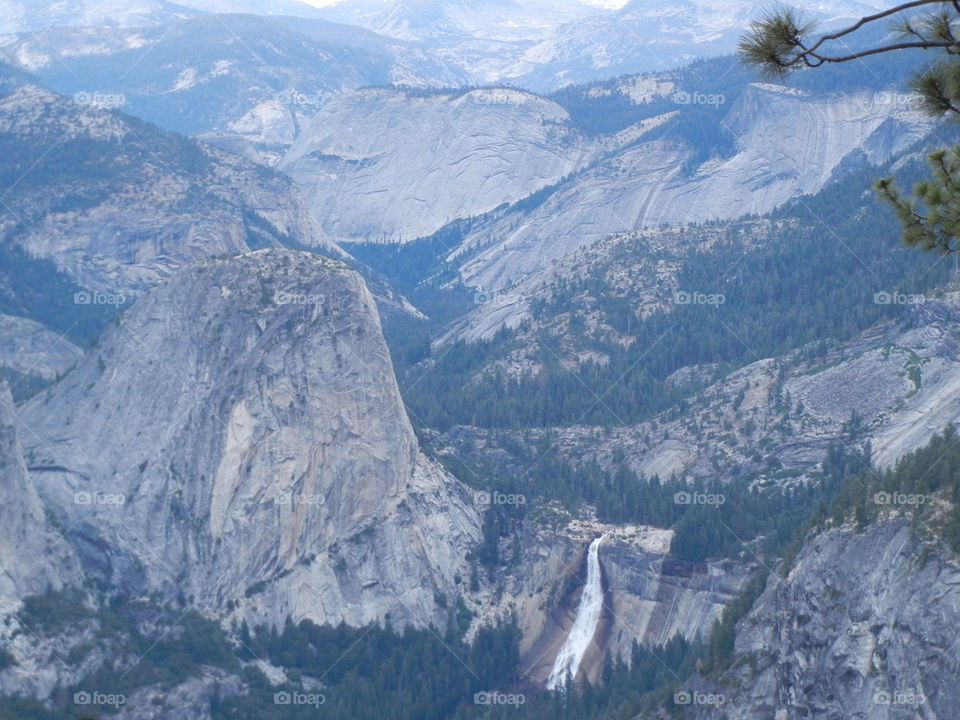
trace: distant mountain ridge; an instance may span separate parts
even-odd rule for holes
[[[276,18],[324,19],[364,29],[417,48],[470,84],[508,83],[540,92],[619,75],[677,67],[694,59],[733,52],[742,29],[768,6],[760,0],[745,3],[687,0],[681,5],[631,1],[619,7],[576,0],[497,0],[483,3],[470,0],[347,0],[320,8],[295,0],[273,0],[263,3],[252,0],[187,0],[178,4],[157,0],[87,0],[69,7],[51,0],[27,3],[22,0],[1,0],[0,5],[0,33],[36,32],[54,27],[107,27],[115,30],[163,25],[200,16],[245,13]],[[804,14],[824,28],[833,28],[891,5],[883,0],[862,3],[849,0],[833,0],[828,3],[797,3]],[[446,72],[425,79],[435,84],[443,84]]]
[[[676,67],[694,59],[733,52],[745,26],[763,13],[770,3],[757,0],[745,3],[686,0],[680,4],[634,0],[624,4],[601,7],[577,0],[536,1],[508,0],[480,3],[469,0],[346,0],[319,10],[324,17],[361,26],[395,38],[420,42],[445,59],[472,71],[475,83],[509,83],[545,93],[562,86],[631,73]],[[862,2],[834,0],[824,3],[790,2],[824,27],[834,27],[892,5],[885,1]]]
[[[36,74],[49,87],[65,94],[102,93],[116,98],[116,106],[174,131],[192,134],[229,130],[234,123],[239,131],[249,136],[251,123],[259,127],[251,133],[266,144],[289,143],[302,124],[332,98],[347,90],[372,85],[461,85],[467,81],[466,74],[410,44],[386,38],[360,28],[334,24],[321,20],[258,17],[251,15],[198,15],[148,27],[86,27],[52,28],[36,32],[0,37],[0,57]]]
[[[224,13],[255,12],[266,15],[293,15],[307,17],[318,17],[317,9],[310,5],[296,0],[188,0],[176,3],[165,0],[72,0],[68,2],[53,0],[0,0],[0,33],[30,32],[58,26],[96,26],[129,27],[153,25],[208,13]]]

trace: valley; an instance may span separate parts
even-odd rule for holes
[[[954,257],[905,246],[899,217],[872,188],[884,176],[907,188],[929,175],[929,153],[959,143],[956,127],[931,116],[904,82],[924,61],[917,53],[773,78],[757,74],[730,53],[753,4],[661,8],[626,4],[345,0],[335,4],[125,0],[71,6],[0,1],[0,415],[0,720],[321,718],[638,720],[644,718],[954,717],[960,656],[953,645],[960,525],[960,400],[960,277]],[[867,5],[837,3],[815,10],[831,28],[871,10]]]

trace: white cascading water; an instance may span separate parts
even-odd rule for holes
[[[601,536],[593,540],[588,548],[587,563],[587,579],[579,603],[576,617],[564,643],[558,654],[546,684],[547,689],[553,690],[564,685],[567,677],[575,678],[587,649],[593,639],[602,612],[603,594],[599,552],[600,545],[605,536]]]

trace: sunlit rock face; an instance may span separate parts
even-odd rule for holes
[[[544,269],[563,256],[614,234],[642,229],[767,213],[793,198],[819,191],[854,158],[864,158],[875,163],[883,162],[918,140],[931,125],[902,97],[883,92],[816,96],[780,86],[756,84],[749,86],[735,104],[716,104],[717,120],[734,135],[735,143],[731,156],[711,159],[693,168],[686,168],[694,150],[670,137],[631,145],[564,183],[532,211],[522,209],[480,222],[466,237],[454,258],[468,248],[482,248],[462,264],[460,276],[467,285],[495,291]]]
[[[406,242],[432,233],[454,219],[477,215],[520,199],[584,166],[591,145],[567,125],[567,112],[555,103],[525,91],[493,88],[450,94],[420,95],[385,89],[363,90],[337,98],[315,116],[278,167],[293,176],[303,188],[314,214],[329,235],[340,240],[375,242]]]
[[[324,622],[360,624],[390,616],[394,622],[422,625],[445,620],[437,598],[456,595],[455,575],[465,575],[465,555],[479,534],[477,520],[458,483],[421,454],[398,392],[373,300],[360,277],[344,264],[303,252],[268,250],[194,265],[139,300],[84,361],[62,381],[30,401],[22,412],[32,430],[28,453],[46,503],[63,522],[89,573],[131,593],[157,589],[214,613],[233,611],[252,621],[282,623],[287,616]]]

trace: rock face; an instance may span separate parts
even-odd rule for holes
[[[445,619],[437,598],[456,594],[455,575],[465,576],[465,555],[479,534],[476,516],[458,483],[421,454],[397,389],[373,300],[359,276],[341,263],[300,251],[264,250],[231,259],[196,264],[138,301],[72,373],[25,405],[23,415],[33,431],[27,454],[46,504],[70,531],[89,572],[132,594],[152,589],[188,598],[202,611],[222,614],[235,607],[237,615],[258,622],[282,623],[287,616],[360,625],[390,615],[395,622],[423,625]]]
[[[462,283],[489,292],[499,291],[548,268],[552,262],[617,233],[767,213],[796,197],[817,192],[857,163],[887,161],[921,138],[933,126],[901,95],[873,90],[821,95],[761,82],[749,85],[730,104],[686,86],[696,80],[668,74],[620,82],[616,91],[636,107],[637,123],[613,135],[588,138],[559,104],[533,94],[505,88],[486,88],[463,93],[423,93],[371,88],[342,96],[325,106],[308,125],[278,165],[303,187],[315,215],[325,231],[337,241],[401,243],[430,235],[455,219],[473,218],[459,243],[446,258],[457,266]],[[733,137],[730,149],[704,148],[668,129],[672,121],[690,121],[696,111],[698,124],[714,124]],[[247,124],[255,132],[279,122],[279,109],[267,107]],[[588,93],[574,104],[580,113],[592,102]],[[701,95],[712,103],[706,111],[697,104]],[[597,86],[598,93],[614,93],[612,88]],[[659,127],[656,139],[644,139]],[[700,152],[714,152],[706,162]]]
[[[9,386],[0,380],[0,615],[5,615],[24,597],[60,587],[65,583],[79,581],[79,566],[61,535],[49,526],[41,501],[28,475],[22,452],[16,416]]]
[[[493,615],[514,612],[523,633],[521,668],[525,678],[538,683],[545,682],[574,619],[586,576],[585,558],[589,541],[606,534],[599,553],[604,594],[601,621],[581,666],[582,677],[598,684],[606,654],[629,659],[633,642],[652,647],[665,643],[678,634],[688,639],[707,634],[726,603],[735,596],[749,577],[752,569],[733,562],[693,564],[668,557],[672,531],[644,526],[609,526],[594,522],[577,521],[562,529],[539,527],[529,523],[521,542],[521,563],[508,574],[502,593],[481,598],[478,614],[481,622]]]
[[[818,96],[776,85],[753,84],[732,107],[716,106],[717,121],[735,136],[735,151],[728,157],[710,159],[688,174],[682,170],[693,154],[684,143],[665,139],[631,145],[566,181],[532,211],[524,208],[480,222],[451,257],[455,259],[468,248],[483,248],[461,265],[460,277],[467,285],[497,291],[537,272],[563,256],[614,234],[663,225],[675,225],[767,213],[793,198],[821,190],[834,176],[846,158],[863,156],[875,163],[882,163],[921,138],[932,125],[905,101],[891,102],[892,93],[864,93]],[[672,93],[672,86],[665,85],[656,92]]]
[[[160,130],[139,120],[86,103],[75,102],[32,85],[0,99],[0,127],[6,151],[0,158],[0,172],[12,180],[0,218],[0,240],[15,243],[32,255],[49,259],[79,285],[115,298],[122,295],[128,299],[148,288],[175,269],[195,260],[294,242],[335,255],[343,254],[319,231],[291,180],[230,154]]]
[[[953,679],[960,664],[955,630],[960,619],[960,568],[937,547],[920,540],[905,519],[888,518],[857,535],[849,526],[831,529],[807,544],[786,578],[775,577],[738,628],[736,654],[752,659],[731,673],[723,714],[732,720],[763,718],[789,719],[803,717],[832,718],[952,718],[960,715],[960,693]]]
[[[0,315],[0,368],[6,368],[20,374],[51,380],[63,374],[73,366],[83,354],[82,350],[65,338],[45,328],[40,324],[25,318],[7,315]]]
[[[678,634],[690,640],[698,636],[705,637],[709,634],[713,621],[719,617],[725,605],[738,593],[750,576],[750,568],[734,562],[693,563],[669,557],[669,547],[655,547],[638,552],[629,539],[611,543],[600,556],[607,576],[613,621],[607,646],[614,652],[626,657],[634,640],[648,647],[663,645]]]
[[[291,175],[304,189],[314,213],[328,234],[342,241],[371,242],[403,242],[431,234],[454,219],[481,214],[524,197],[559,180],[585,163],[590,145],[566,124],[567,112],[557,104],[527,92],[496,88],[449,94],[418,95],[396,90],[370,89],[342,96],[324,108],[310,123],[278,167]]]

